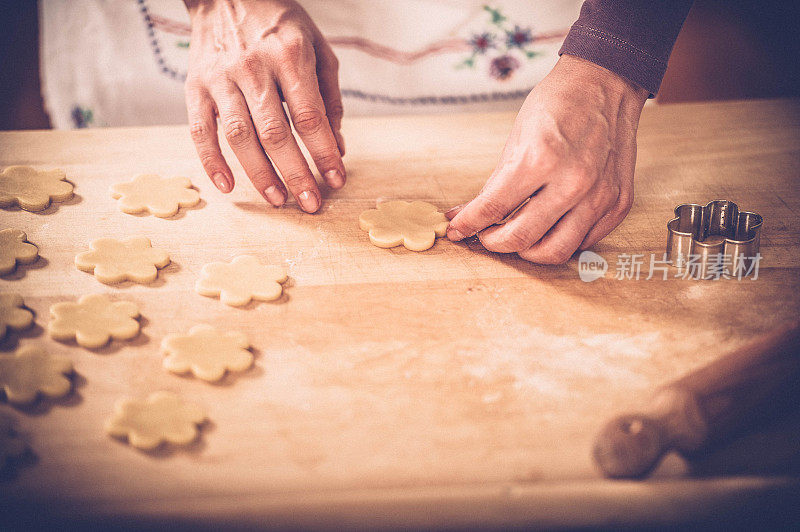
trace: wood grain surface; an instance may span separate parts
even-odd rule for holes
[[[594,432],[613,414],[636,405],[656,387],[712,360],[800,311],[800,104],[793,100],[646,107],[640,128],[635,204],[626,222],[594,249],[611,265],[606,277],[588,284],[578,279],[577,258],[562,266],[541,266],[441,239],[427,252],[375,248],[358,225],[358,214],[380,199],[427,200],[444,210],[476,195],[495,164],[514,117],[510,114],[352,119],[346,122],[348,185],[328,194],[319,215],[304,215],[292,204],[279,210],[266,205],[235,164],[236,188],[229,196],[217,192],[203,173],[185,127],[0,133],[0,166],[21,164],[64,169],[76,188],[76,197],[41,213],[0,210],[0,226],[21,228],[40,249],[40,261],[0,280],[0,291],[20,293],[36,315],[37,328],[5,344],[36,344],[73,359],[79,377],[72,398],[20,411],[0,402],[2,413],[14,417],[37,457],[0,484],[0,495],[19,516],[33,503],[47,503],[42,515],[86,519],[210,518],[235,523],[378,526],[456,524],[607,524],[631,522],[674,522],[752,501],[781,500],[775,493],[799,495],[796,481],[758,477],[692,480],[678,458],[668,459],[650,483],[621,483],[602,480],[590,460]],[[617,254],[663,254],[667,223],[676,204],[723,198],[764,216],[759,279],[710,281],[645,279],[616,280]],[[207,408],[210,420],[193,446],[144,454],[104,434],[103,425],[118,398],[145,395],[158,390],[170,390]],[[159,340],[202,322],[245,332],[254,346],[255,368],[215,385],[164,371]],[[95,351],[51,340],[45,333],[51,303],[99,292],[138,303],[143,317],[140,337]],[[146,235],[174,260],[153,284],[105,286],[74,267],[73,259],[95,237]],[[290,276],[282,300],[233,308],[193,292],[202,265],[253,253],[264,263],[286,265]],[[140,173],[189,176],[202,195],[201,204],[170,219],[122,214],[109,195],[109,186]]]

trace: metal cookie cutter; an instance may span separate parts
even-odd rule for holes
[[[696,204],[683,204],[676,207],[674,212],[676,217],[668,222],[667,259],[674,266],[682,270],[692,267],[696,276],[703,279],[715,277],[719,279],[719,273],[709,272],[713,268],[719,268],[720,264],[727,266],[728,274],[735,268],[743,268],[744,272],[750,272],[759,250],[761,228],[763,220],[761,216],[752,212],[740,211],[735,202],[724,200],[714,200],[703,206]]]

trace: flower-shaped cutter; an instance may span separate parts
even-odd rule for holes
[[[714,200],[704,206],[696,204],[683,204],[676,207],[674,211],[676,217],[668,222],[667,258],[673,266],[683,269],[694,263],[699,270],[699,278],[707,278],[712,276],[709,272],[709,265],[722,259],[732,268],[737,264],[742,264],[748,272],[759,250],[761,229],[764,218],[754,212],[740,211],[736,203],[726,200]]]

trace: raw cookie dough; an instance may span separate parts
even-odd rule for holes
[[[121,340],[131,339],[139,333],[140,325],[136,318],[140,315],[135,303],[127,301],[120,301],[112,302],[106,295],[100,294],[84,295],[77,302],[61,302],[53,304],[50,308],[51,320],[48,326],[48,330],[51,337],[59,341],[75,340],[81,346],[87,348],[98,348],[108,343],[111,338]]]
[[[32,312],[24,307],[24,302],[22,297],[17,294],[0,294],[0,339],[4,338],[8,330],[19,331],[29,328],[33,325],[34,317]]]
[[[434,205],[420,201],[409,202],[400,200],[379,203],[376,209],[372,209],[362,212],[359,218],[359,224],[361,229],[369,232],[370,241],[376,246],[384,248],[389,248],[401,245],[412,251],[423,251],[432,247],[437,237],[444,236],[448,225],[448,221],[444,214],[439,212]]]
[[[65,180],[65,172],[61,170],[40,171],[28,166],[11,166],[0,172],[0,207],[5,207],[17,205],[25,210],[34,212],[44,210],[50,205],[51,201],[65,201],[73,197],[73,185]]]
[[[39,393],[49,398],[57,398],[67,395],[71,390],[71,382],[67,376],[73,372],[72,362],[66,357],[48,355],[42,348],[34,346],[24,346],[17,349],[14,354],[0,354],[0,387],[4,390],[7,400],[14,405],[24,405],[33,402]]]
[[[149,174],[137,175],[131,182],[115,184],[111,186],[111,192],[112,198],[117,199],[117,204],[122,212],[132,214],[143,212],[148,212],[157,217],[165,218],[175,215],[181,207],[189,207],[198,204],[200,200],[199,192],[192,188],[192,184],[188,177],[179,177],[163,178],[159,175]]]
[[[4,275],[15,271],[17,263],[24,264],[29,264],[35,262],[38,258],[38,248],[34,244],[27,242],[27,235],[21,230],[8,228],[0,231],[0,275]]]
[[[244,255],[235,257],[231,263],[217,262],[206,264],[201,271],[201,276],[196,283],[195,288],[199,294],[210,297],[219,296],[222,302],[231,306],[243,306],[247,304],[253,299],[263,301],[271,301],[279,298],[283,292],[281,284],[287,280],[287,273],[282,267],[261,265],[255,257]]]
[[[146,400],[126,399],[117,402],[113,416],[107,422],[105,428],[108,434],[115,437],[126,438],[133,447],[145,450],[154,449],[164,441],[174,444],[182,445],[190,443],[195,440],[198,434],[197,426],[205,421],[206,415],[199,406],[184,401],[173,393],[161,391],[149,395]]]
[[[169,254],[165,251],[151,246],[150,240],[144,237],[135,237],[124,240],[118,240],[111,238],[103,238],[92,241],[90,245],[92,251],[82,252],[75,257],[75,264],[80,270],[93,273],[100,282],[108,284],[116,283],[128,280],[143,284],[154,281],[157,277],[159,268],[167,266],[170,262]]]
[[[24,440],[20,438],[15,428],[15,423],[12,417],[4,414],[0,414],[0,470],[3,470],[13,460],[23,455],[28,449],[28,445]]]
[[[185,373],[190,372],[199,378],[211,382],[219,380],[224,376],[226,371],[244,371],[251,367],[253,360],[253,354],[248,350],[249,342],[244,334],[232,331],[222,331],[207,325],[198,325],[191,328],[187,335],[171,334],[164,338],[161,345],[162,351],[166,354],[163,363],[166,370],[176,373]]]

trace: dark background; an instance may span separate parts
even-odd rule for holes
[[[676,44],[658,98],[661,103],[675,102],[754,98],[800,97],[800,1],[756,0],[696,0]],[[0,130],[49,128],[49,121],[42,105],[38,72],[38,20],[35,0],[0,0],[0,19],[3,23],[0,33]]]

